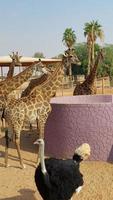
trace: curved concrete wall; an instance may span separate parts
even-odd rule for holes
[[[56,97],[51,100],[52,110],[51,114],[49,116],[46,126],[45,130],[46,152],[47,155],[57,157],[57,158],[64,157],[69,157],[73,155],[74,149],[80,145],[85,142],[89,143],[91,147],[91,155],[90,160],[94,160],[113,161],[113,110],[112,95],[98,95],[92,96],[82,96],[60,97]]]

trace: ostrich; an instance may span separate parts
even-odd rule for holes
[[[39,139],[34,142],[34,144],[39,144],[39,151],[40,163],[36,169],[35,172],[35,183],[38,190],[40,194],[44,200],[72,200],[72,196],[75,192],[79,193],[82,188],[84,182],[83,180],[83,176],[80,172],[79,167],[79,163],[83,160],[87,159],[89,157],[90,153],[90,146],[86,143],[82,144],[79,148],[76,149],[72,159],[63,160],[63,159],[50,158],[44,159],[44,141],[43,139]]]

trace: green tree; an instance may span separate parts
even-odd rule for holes
[[[66,47],[71,48],[73,47],[76,41],[76,35],[74,30],[71,29],[73,28],[66,28],[64,34],[63,32],[63,37],[62,41]]]
[[[44,54],[41,52],[36,52],[33,57],[38,58],[45,58]]]
[[[110,45],[106,44],[104,47],[105,53],[105,57],[103,62],[102,65],[99,66],[98,72],[98,76],[100,77],[109,76],[111,81],[113,78],[113,45],[109,44]]]
[[[64,34],[63,32],[63,37],[62,41],[67,48],[68,46],[68,48],[65,52],[66,57],[64,58],[67,59],[67,64],[69,72],[69,75],[70,81],[71,83],[72,72],[71,63],[71,59],[72,57],[70,56],[74,56],[73,53],[73,48],[75,44],[76,40],[76,35],[74,30],[71,29],[73,28],[66,28]]]
[[[87,72],[87,68],[88,62],[87,57],[88,59],[87,45],[86,43],[77,43],[75,46],[75,51],[78,57],[81,62],[81,66],[78,66],[79,70],[78,74],[85,74],[86,76]],[[72,68],[74,68],[74,71],[76,71],[75,67],[76,69],[76,66]]]
[[[97,22],[99,21],[94,21],[93,19],[93,21],[89,23],[85,23],[84,32],[85,37],[87,37],[87,41],[88,53],[88,74],[90,73],[90,69],[93,67],[95,59],[95,44],[98,37],[101,41],[102,41],[104,37],[104,32],[103,34],[102,26]]]
[[[60,54],[58,54],[57,56],[51,57],[54,59],[62,59],[63,55],[61,52]]]
[[[87,47],[87,43],[78,43],[74,46],[76,47],[74,48],[79,60],[81,61],[81,66],[79,66],[80,73],[78,74],[83,74],[87,75],[88,69],[88,54]],[[98,44],[95,44],[95,54],[97,54],[100,48]]]

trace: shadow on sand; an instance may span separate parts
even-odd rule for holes
[[[9,197],[3,198],[0,200],[39,200],[41,199],[37,199],[35,196],[35,191],[34,191],[30,189],[20,189],[18,192],[21,194],[16,196],[11,197],[7,198]]]
[[[108,162],[112,162],[113,164],[113,145],[112,145],[109,155],[109,156],[107,160]]]
[[[36,130],[31,131],[33,132],[28,131],[24,130],[26,131],[22,131],[21,136],[20,143],[20,147],[22,151],[28,152],[32,153],[36,155],[36,160],[34,161],[29,159],[29,155],[27,158],[27,156],[23,156],[24,163],[32,167],[36,167],[37,156],[38,150],[38,146],[33,144],[36,139],[38,138],[38,134],[37,134]],[[11,142],[9,144],[9,151],[8,155],[9,159],[19,162],[18,159],[18,155],[16,151],[16,148],[15,143]],[[0,150],[0,157],[3,158],[5,157],[5,143],[4,132],[0,138],[0,146],[3,146],[2,150]],[[15,155],[12,155],[12,152],[11,154],[10,149],[15,149]],[[4,167],[4,164],[0,164],[0,167]]]
[[[37,152],[37,147],[35,146],[38,146],[33,144],[34,142],[38,137],[37,131],[35,130],[32,131],[32,132],[25,130],[23,131],[22,131],[20,140],[20,144],[21,150],[26,151],[33,153]],[[0,138],[0,145],[4,146],[5,148],[5,140],[4,135],[3,133],[3,137]],[[12,142],[10,142],[9,148],[11,148],[15,149],[15,144]]]

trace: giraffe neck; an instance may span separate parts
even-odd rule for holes
[[[7,79],[1,82],[0,85],[0,94],[4,95],[4,94],[6,95],[10,93],[14,90],[21,86],[21,85],[31,77],[34,69],[34,64],[33,64],[26,69],[17,75],[13,77],[9,80],[7,80]]]
[[[101,54],[100,51],[95,61],[94,66],[91,71],[89,75],[87,76],[85,81],[83,82],[84,86],[85,84],[92,85],[93,85],[96,77],[98,66],[101,59]]]
[[[9,79],[13,77],[14,73],[15,61],[14,63],[13,59],[9,67],[9,68],[6,79]]]
[[[50,99],[52,97],[56,94],[57,89],[61,87],[63,80],[64,73],[63,66],[61,63],[56,69],[55,71],[50,78],[49,82],[48,83],[44,89],[44,91],[46,98]]]
[[[51,97],[55,95],[53,94],[55,94],[57,89],[61,86],[63,78],[64,71],[63,70],[63,65],[61,64],[57,64],[57,65],[53,73],[50,75],[49,76],[45,82],[39,86],[35,87],[32,93],[32,94],[36,94],[37,96],[41,93],[39,92],[43,92],[43,94],[45,98],[45,99],[50,100]]]
[[[27,88],[22,92],[21,97],[25,97],[29,95],[35,87],[40,85],[46,81],[48,77],[48,74],[43,74],[40,78],[32,79],[29,84]]]

